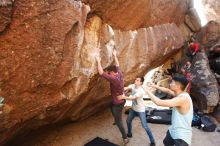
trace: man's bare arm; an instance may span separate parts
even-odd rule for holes
[[[165,93],[167,93],[173,96],[175,96],[175,93],[171,90],[167,88],[163,87],[161,87],[152,83],[148,83],[148,86],[151,87],[155,88]]]
[[[118,66],[119,66],[119,62],[117,56],[117,52],[114,48],[113,52],[113,56],[115,61],[115,65]]]
[[[101,76],[104,72],[101,64],[101,58],[97,56],[96,58],[97,64],[98,72]]]
[[[120,100],[124,99],[127,100],[134,100],[138,98],[139,97],[133,96],[129,97],[124,95],[117,96],[117,99]]]
[[[148,94],[151,99],[156,105],[170,107],[179,107],[184,104],[184,103],[186,99],[187,98],[181,97],[176,98],[165,100],[161,100],[161,99],[157,97],[153,94],[147,89],[145,90],[147,94]]]

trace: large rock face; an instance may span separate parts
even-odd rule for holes
[[[201,28],[201,21],[197,13],[195,8],[190,8],[186,16],[185,17],[185,24],[194,32],[198,32]]]
[[[215,45],[220,44],[220,23],[214,21],[210,21],[207,25],[203,27],[199,33],[198,32],[197,37],[200,43],[206,47],[206,49],[210,49],[215,46]],[[214,47],[217,48],[217,47],[218,46]]]
[[[136,1],[130,0],[82,0],[91,5],[92,12],[97,14],[106,22],[115,28],[117,28],[125,30],[136,29],[141,27],[145,27],[162,24],[163,23],[168,23],[175,22],[176,24],[180,24],[184,21],[185,15],[188,10],[192,5],[192,1],[190,0],[140,0]]]
[[[10,28],[4,33],[0,35],[0,95],[5,98],[5,104],[3,114],[0,115],[1,122],[0,125],[0,143],[2,143],[23,128],[27,127],[31,120],[40,119],[45,119],[45,123],[54,121],[55,120],[49,117],[55,117],[60,115],[67,108],[64,104],[70,102],[62,97],[61,87],[71,79],[71,73],[73,69],[74,60],[76,53],[75,53],[82,43],[84,26],[86,19],[88,8],[80,2],[76,2],[54,0],[50,1],[40,0],[41,1],[32,0],[28,1],[24,0],[19,0],[14,3],[15,7],[14,8],[13,20],[10,25]],[[61,108],[57,106],[62,105]],[[36,121],[36,125],[38,125],[37,120]]]
[[[209,21],[213,20],[219,22],[220,24],[220,8],[219,10],[220,6],[220,1],[218,0],[202,0],[202,2],[204,6],[204,10],[205,10],[204,12],[207,19]]]
[[[198,82],[197,84],[196,82],[199,78],[197,77],[196,81],[195,79],[195,85],[204,87],[204,89],[207,88],[206,91],[201,89],[200,91],[195,86],[194,91],[194,93],[193,93],[199,106],[201,106],[201,109],[208,111],[208,106],[213,107],[219,103],[217,102],[220,98],[220,94],[218,90],[220,83],[220,62],[219,64],[220,56],[220,23],[214,21],[210,21],[207,25],[203,27],[199,33],[196,36],[199,41],[201,45],[203,45],[206,51],[209,52],[208,55],[209,60],[207,60],[207,57],[199,55],[203,58],[204,66],[207,66],[203,73],[205,76],[203,83]],[[217,106],[215,110],[214,114],[217,119],[219,120],[219,115],[218,117],[219,111],[219,105]],[[208,63],[208,61],[212,70],[211,72]],[[200,76],[201,72],[197,75]],[[197,92],[201,92],[199,95]],[[196,72],[200,72],[202,71],[198,71]],[[211,108],[212,112],[213,108]],[[218,2],[217,1],[216,6]],[[203,97],[206,96],[206,98]],[[205,102],[209,101],[208,102],[208,103]],[[207,95],[210,94],[212,95]]]
[[[206,113],[208,113],[213,112],[214,108],[218,103],[219,101],[218,84],[213,73],[212,73],[210,69],[208,60],[205,53],[203,52],[199,52],[201,53],[197,53],[192,62],[192,73],[191,71],[192,77],[192,83],[191,94],[193,98],[195,104],[193,105],[197,108],[204,111]]]
[[[126,83],[132,80],[138,75],[144,75],[147,70],[160,64],[168,57],[177,51],[183,44],[184,40],[181,32],[175,23],[180,23],[187,7],[187,1],[173,1],[168,8],[174,7],[179,10],[176,14],[166,12],[166,21],[152,21],[148,24],[144,25],[135,19],[129,27],[125,27],[125,30],[129,28],[138,28],[132,31],[123,31],[114,29],[102,21],[99,17],[94,15],[86,18],[90,8],[80,1],[68,0],[31,0],[27,2],[26,0],[14,1],[13,18],[7,30],[3,29],[4,33],[0,34],[0,96],[5,97],[3,112],[0,116],[0,146],[12,137],[24,131],[44,125],[55,123],[65,120],[71,120],[75,121],[83,119],[106,107],[110,103],[111,99],[109,96],[109,87],[107,82],[97,76],[95,56],[100,55],[103,59],[102,61],[104,68],[112,63],[112,53],[113,45],[115,44],[118,54],[121,67],[125,75],[125,81]],[[150,15],[154,16],[165,16],[164,12],[158,11]],[[141,28],[137,27],[147,26],[154,23],[155,27]],[[159,1],[152,3],[155,9],[159,4]],[[167,7],[164,2],[160,1],[163,8]],[[123,15],[130,17],[130,13]],[[175,22],[168,24],[162,24],[167,22]],[[142,15],[137,12],[136,15]],[[174,14],[176,18],[173,20]],[[130,22],[124,21],[128,24]],[[152,20],[156,18],[152,17]]]

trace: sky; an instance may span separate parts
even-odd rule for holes
[[[203,26],[207,24],[207,20],[205,15],[204,12],[204,7],[202,3],[202,0],[194,0],[194,7],[196,10],[199,16],[201,21],[201,25]]]

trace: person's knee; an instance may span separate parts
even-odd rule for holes
[[[128,119],[126,120],[127,124],[131,124],[132,122],[132,120]]]
[[[141,122],[143,123],[141,123],[143,128],[148,131],[150,130],[147,124],[148,123]]]
[[[118,122],[122,122],[122,119],[119,117],[115,117],[115,122],[120,123]]]
[[[151,133],[151,132],[150,128],[146,125],[142,125],[142,127],[148,132],[146,133]]]
[[[113,115],[115,119],[121,119],[122,117],[122,115],[120,113],[114,112]]]
[[[142,127],[147,130],[149,130],[149,127],[146,125],[142,124]]]

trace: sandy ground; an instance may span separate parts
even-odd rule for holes
[[[82,146],[97,136],[102,138],[107,139],[115,144],[122,145],[122,140],[119,131],[116,126],[112,125],[113,121],[112,114],[111,116],[110,110],[105,110],[107,111],[103,111],[88,119],[77,123],[71,123],[64,126],[51,129],[42,130],[30,135],[21,143],[16,143],[16,145],[25,146]],[[193,133],[192,146],[220,146],[220,132],[213,132],[207,133],[193,127]],[[149,146],[149,140],[144,129],[141,126],[140,120],[136,117],[133,122],[133,138],[131,138],[129,144],[126,146]],[[149,127],[150,127],[156,140],[156,146],[163,146],[162,142],[168,128],[168,125],[152,124],[149,123]],[[124,124],[127,115],[123,114]]]

